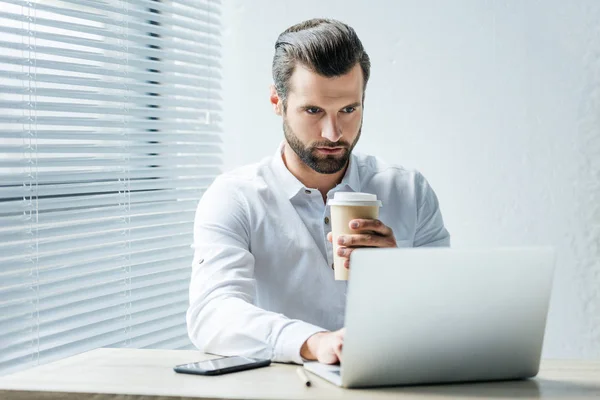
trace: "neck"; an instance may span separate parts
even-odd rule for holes
[[[283,161],[288,170],[304,185],[308,188],[315,188],[319,190],[325,202],[328,192],[341,182],[348,166],[348,164],[341,170],[333,174],[322,174],[315,171],[306,165],[290,147],[285,142],[283,154]]]

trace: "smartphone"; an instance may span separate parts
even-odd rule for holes
[[[228,357],[223,357],[205,361],[185,364],[175,366],[174,370],[179,373],[195,374],[202,375],[218,375],[263,367],[270,366],[271,360],[267,359],[258,359],[239,356],[232,356]]]

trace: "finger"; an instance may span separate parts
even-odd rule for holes
[[[378,219],[355,219],[350,222],[350,228],[354,230],[361,230],[359,231],[369,230],[374,232],[383,236],[389,236],[393,234],[392,229],[387,226]]]
[[[320,363],[327,364],[334,364],[339,361],[339,359],[337,355],[333,349],[329,351],[328,351],[324,354],[320,356],[317,357],[317,359]]]
[[[349,260],[345,260],[344,263],[344,267],[347,269],[349,269],[350,265],[350,261]]]
[[[317,361],[324,364],[334,364],[339,360],[333,348],[333,342],[330,338],[326,338],[328,339],[324,340],[317,351]]]
[[[349,258],[351,253],[354,251],[354,248],[343,247],[339,247],[337,253],[338,256],[346,258]]]
[[[339,342],[334,343],[333,349],[335,354],[340,362],[341,364],[342,360],[342,352],[343,344],[340,340]]]
[[[327,240],[330,242],[332,242],[332,234],[330,231],[327,235]]]
[[[337,354],[332,350],[318,356],[317,357],[317,361],[323,364],[334,364],[338,361]]]
[[[338,239],[338,244],[343,246],[350,247],[385,247],[389,241],[387,237],[380,236],[375,234],[367,233],[362,234],[346,235],[341,235]]]

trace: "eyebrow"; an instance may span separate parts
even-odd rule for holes
[[[346,108],[351,107],[356,108],[362,106],[362,102],[357,102],[347,105],[344,107],[342,108]]]
[[[322,107],[314,105],[308,104],[304,105],[302,105],[298,107],[298,110],[305,110],[311,108],[317,108],[322,109]],[[356,102],[349,104],[342,107],[341,109],[347,108],[350,107],[357,108],[361,106],[362,106],[362,102]]]

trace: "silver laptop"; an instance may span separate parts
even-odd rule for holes
[[[342,366],[307,362],[304,368],[343,388],[521,379],[532,377],[538,373],[555,262],[554,249],[547,247],[531,248],[458,249],[450,248],[361,249],[352,253],[345,322],[346,332],[342,354]]]

